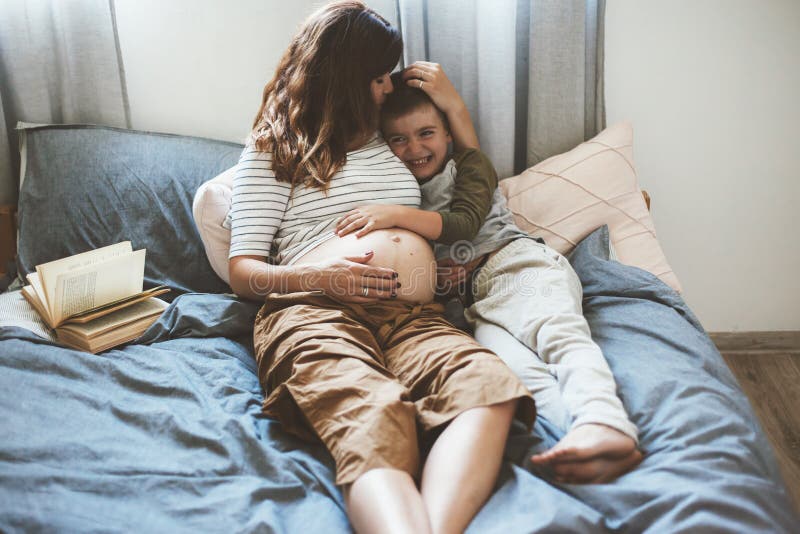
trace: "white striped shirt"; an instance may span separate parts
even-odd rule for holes
[[[231,228],[231,244],[229,258],[244,255],[266,256],[278,264],[288,264],[321,242],[332,237],[338,217],[356,207],[368,204],[387,204],[404,205],[418,208],[421,202],[420,189],[413,175],[391,151],[383,139],[377,136],[364,146],[348,153],[345,165],[332,177],[326,193],[316,187],[297,186],[290,200],[291,184],[277,181],[271,168],[271,154],[258,151],[251,143],[243,150],[234,176],[232,200],[227,222]]]

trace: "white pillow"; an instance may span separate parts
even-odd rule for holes
[[[194,220],[202,240],[210,265],[218,276],[227,283],[229,283],[228,260],[231,234],[230,229],[223,225],[230,208],[231,202],[233,178],[236,166],[234,166],[200,186],[195,195],[192,208]]]

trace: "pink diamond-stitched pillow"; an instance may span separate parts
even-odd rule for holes
[[[639,187],[632,156],[633,133],[631,123],[623,122],[611,126],[594,137],[568,152],[551,157],[513,177],[500,181],[499,187],[504,194],[518,226],[533,236],[543,238],[549,246],[567,255],[577,243],[603,224],[608,224],[611,240],[619,261],[651,272],[677,291],[681,291],[680,283],[668,263],[657,239],[653,222]]]

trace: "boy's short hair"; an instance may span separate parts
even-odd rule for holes
[[[392,84],[394,89],[391,93],[387,94],[384,102],[381,107],[381,123],[387,119],[394,119],[405,115],[426,106],[430,106],[434,108],[439,116],[446,130],[449,132],[449,122],[445,114],[438,108],[427,94],[422,90],[418,88],[410,86],[402,79],[402,72],[396,72],[391,75]]]

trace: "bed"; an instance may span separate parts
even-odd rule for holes
[[[236,163],[242,145],[202,139],[89,126],[44,126],[23,128],[24,178],[20,192],[19,267],[22,276],[40,262],[126,239],[147,251],[146,287],[164,283],[172,288],[170,307],[137,341],[96,356],[67,349],[27,328],[9,312],[18,293],[0,294],[0,415],[0,532],[72,531],[235,532],[350,532],[342,497],[334,483],[333,461],[322,446],[298,441],[259,413],[264,394],[257,379],[251,335],[258,304],[237,300],[210,267],[191,216],[192,197],[200,185]],[[651,273],[609,259],[608,228],[600,227],[580,242],[569,258],[583,282],[585,316],[618,381],[620,397],[640,430],[645,459],[639,468],[608,485],[558,485],[532,474],[525,458],[559,440],[558,430],[540,417],[531,433],[513,426],[496,491],[469,527],[469,532],[583,531],[588,532],[796,532],[798,525],[770,446],[746,398],[698,320],[679,295]]]

